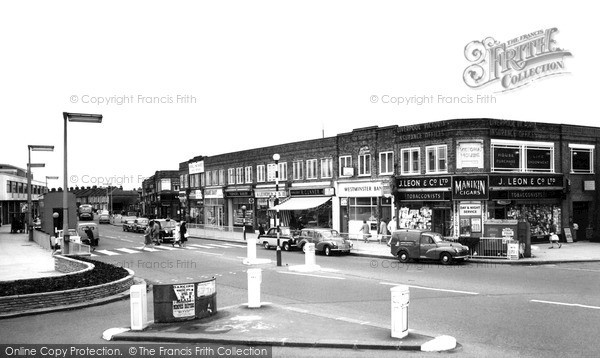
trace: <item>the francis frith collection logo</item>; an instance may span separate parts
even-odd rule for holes
[[[479,88],[493,84],[499,84],[500,88],[498,92],[509,91],[527,85],[536,80],[547,77],[566,73],[564,58],[572,54],[568,51],[558,47],[554,37],[558,31],[557,27],[548,29],[540,30],[525,34],[505,42],[499,42],[490,36],[482,41],[473,41],[465,46],[465,57],[471,64],[465,70],[463,74],[464,81],[470,88]]]

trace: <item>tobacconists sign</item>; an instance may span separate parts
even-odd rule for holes
[[[490,187],[522,188],[535,188],[546,187],[561,188],[564,186],[563,175],[500,175],[498,176],[490,176]]]
[[[489,183],[488,176],[452,176],[452,200],[489,200]]]

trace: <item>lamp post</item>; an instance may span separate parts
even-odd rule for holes
[[[243,231],[243,238],[245,242],[246,240],[246,221],[245,223],[246,209],[247,209],[245,205],[244,204],[241,208],[242,212]]]
[[[55,146],[43,145],[28,145],[28,155],[27,178],[27,226],[29,241],[33,241],[32,220],[32,196],[31,190],[32,182],[31,184],[32,177],[31,168],[36,167],[44,167],[46,164],[41,164],[31,163],[31,151],[53,151]]]
[[[96,114],[87,114],[63,112],[64,126],[64,161],[63,184],[63,247],[63,254],[68,254],[69,248],[68,244],[70,240],[68,222],[68,185],[67,154],[67,122],[97,123],[102,123],[102,115]]]
[[[46,192],[50,191],[48,189],[48,181],[49,179],[56,180],[60,178],[57,176],[46,176]]]
[[[277,235],[277,241],[276,256],[277,266],[282,266],[282,264],[280,238],[279,212],[278,206],[279,204],[278,194],[279,182],[279,168],[278,163],[281,156],[277,153],[273,155],[273,159],[275,162],[275,198],[274,202],[276,210],[275,223]]]

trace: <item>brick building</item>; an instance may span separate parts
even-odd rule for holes
[[[203,224],[230,227],[240,225],[242,220],[241,206],[246,206],[246,220],[255,226],[259,223],[272,224],[274,197],[279,196],[282,225],[328,226],[343,232],[356,233],[363,220],[368,221],[375,232],[378,222],[396,216],[399,227],[428,228],[449,236],[479,237],[486,234],[486,228],[501,220],[527,220],[531,225],[531,235],[542,240],[553,230],[561,232],[578,224],[579,230],[573,233],[577,239],[589,238],[599,224],[596,184],[598,180],[596,149],[600,140],[600,128],[581,126],[480,118],[476,119],[455,119],[407,126],[367,127],[329,137],[194,159],[180,164],[180,178],[187,182],[186,197],[193,190],[195,196],[203,199]],[[278,193],[275,189],[275,162],[272,155],[276,153],[280,155],[277,167],[280,174]]]
[[[178,218],[181,213],[180,208],[179,192],[180,188],[180,178],[178,170],[159,170],[153,175],[145,179],[142,183],[142,189],[140,201],[141,210],[141,214],[146,217],[153,218]]]

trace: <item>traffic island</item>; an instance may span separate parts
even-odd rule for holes
[[[189,343],[193,344],[206,343],[210,344],[260,346],[360,349],[375,349],[420,351],[424,348],[428,351],[446,351],[455,349],[459,346],[454,338],[454,347],[448,344],[453,338],[448,336],[432,337],[410,330],[403,339],[391,338],[389,327],[384,327],[357,322],[351,318],[322,314],[275,304],[264,305],[259,309],[248,308],[245,304],[220,309],[215,315],[200,319],[166,323],[151,322],[144,331],[133,331],[126,328],[113,328],[106,330],[103,336],[106,340],[117,341]]]

